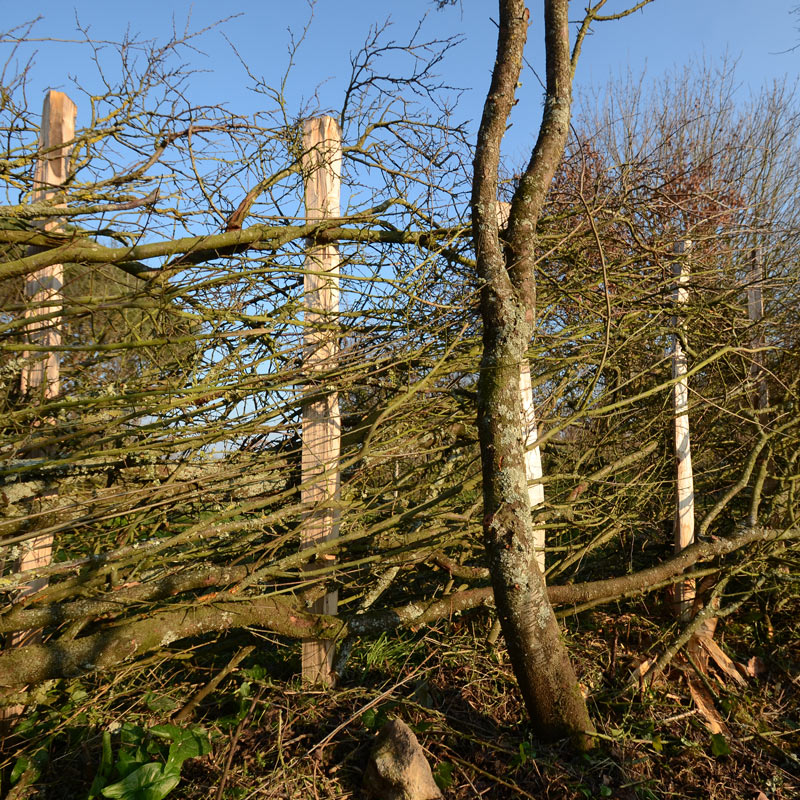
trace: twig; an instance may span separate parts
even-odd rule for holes
[[[522,789],[519,785],[506,781],[498,776],[487,771],[470,762],[463,759],[455,755],[450,751],[450,758],[463,767],[471,769],[484,777],[505,787],[515,792],[518,796],[528,798],[531,800],[537,800],[534,796]]]
[[[665,668],[679,651],[702,626],[707,619],[715,617],[723,618],[735,612],[751,597],[760,589],[764,582],[764,578],[761,578],[753,589],[736,601],[723,609],[715,609],[713,603],[709,602],[685,628],[681,634],[641,676],[633,675],[630,681],[631,686],[642,686]],[[724,588],[731,576],[721,579],[715,588],[711,599],[722,594]]]
[[[360,708],[355,712],[345,721],[339,725],[309,750],[308,755],[312,754],[317,750],[322,748],[333,739],[336,735],[347,727],[358,717],[390,695],[401,686],[407,683],[419,674],[426,663],[435,655],[435,650],[425,658],[418,668]]]
[[[249,655],[255,648],[254,646],[247,646],[239,650],[222,670],[216,675],[204,686],[194,694],[192,698],[174,715],[174,720],[179,723],[184,722],[192,716],[195,709],[208,695],[215,691],[222,681],[236,669],[241,661]]]
[[[663,671],[682,648],[702,626],[706,620],[719,615],[719,611],[713,608],[713,604],[709,602],[685,627],[678,637],[662,653],[648,668],[642,675],[634,673],[630,680],[630,685],[643,687],[654,679],[657,674]],[[721,594],[729,578],[722,578],[715,588],[713,597]]]
[[[154,189],[146,197],[113,203],[65,207],[55,206],[48,202],[40,202],[11,206],[0,206],[0,216],[21,219],[31,219],[53,217],[69,217],[81,215],[99,214],[125,210],[131,210],[154,204],[159,200],[159,189]]]
[[[399,566],[393,566],[388,569],[378,578],[374,587],[365,595],[355,615],[364,614],[389,586],[399,572]],[[347,635],[342,642],[333,667],[333,672],[339,679],[343,674],[353,646],[357,638],[355,635]]]
[[[261,698],[264,690],[262,686],[253,698],[248,711],[239,723],[232,738],[216,795],[216,800],[222,800],[224,790],[230,771],[231,766],[241,732],[244,726],[249,719],[256,705]]]

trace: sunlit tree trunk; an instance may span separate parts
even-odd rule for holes
[[[681,309],[688,300],[689,267],[682,257],[691,250],[691,241],[683,241],[675,243],[674,250],[676,257],[673,268],[675,278],[674,299],[676,310],[675,324],[676,332],[673,336],[672,355],[672,372],[675,382],[673,390],[674,432],[674,446],[676,461],[676,505],[674,527],[674,550],[679,552],[694,543],[695,512],[694,503],[694,483],[691,453],[689,415],[689,402],[686,355],[680,336],[685,334],[685,325],[681,317]],[[675,585],[675,600],[678,613],[684,620],[691,616],[695,595],[695,581],[688,580]]]
[[[536,228],[549,186],[563,155],[569,128],[572,77],[566,0],[545,1],[545,34],[547,65],[547,97],[539,137],[513,199],[504,244],[500,244],[497,193],[501,142],[513,103],[527,36],[529,14],[522,0],[501,0],[497,55],[477,140],[472,195],[473,233],[479,275],[482,281],[481,310],[483,325],[483,349],[478,390],[478,424],[482,464],[485,541],[498,615],[514,671],[533,724],[544,738],[571,736],[579,746],[588,746],[592,724],[547,594],[544,577],[537,565],[525,456],[526,446],[520,380],[533,327],[535,300],[534,276]]]

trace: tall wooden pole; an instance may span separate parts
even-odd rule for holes
[[[306,257],[304,285],[304,369],[308,382],[308,390],[315,398],[303,405],[301,499],[305,510],[301,546],[306,547],[338,536],[340,483],[339,467],[341,429],[338,394],[327,390],[323,382],[313,376],[333,369],[338,352],[339,256],[337,245],[325,245],[312,248]],[[309,222],[340,216],[341,137],[337,122],[329,115],[305,121],[303,132],[306,218]],[[334,642],[327,640],[305,640],[302,644],[302,676],[306,682],[329,685],[333,683]],[[327,593],[315,602],[312,610],[317,613],[335,614],[337,610],[337,591]],[[317,560],[310,568],[330,562]]]
[[[687,361],[681,340],[681,334],[685,334],[686,327],[681,315],[681,307],[687,303],[690,269],[683,256],[690,251],[692,244],[689,240],[674,243],[674,251],[676,258],[672,265],[675,279],[673,298],[676,309],[675,322],[676,332],[673,336],[672,359],[672,372],[675,383],[673,388],[674,440],[677,468],[676,493],[676,509],[674,527],[674,551],[679,552],[694,543],[694,492],[690,440],[687,368]],[[675,584],[675,601],[680,616],[685,619],[691,615],[695,592],[694,580]]]
[[[56,202],[58,187],[66,180],[70,148],[58,146],[73,140],[77,108],[66,94],[51,89],[44,99],[40,140],[41,156],[36,163],[33,202],[51,201],[55,207],[63,204]],[[25,313],[25,317],[36,317],[60,312],[62,304],[63,265],[57,264],[45,268],[27,277],[25,285],[25,295],[32,305]],[[51,399],[59,392],[59,365],[57,352],[26,353],[24,355],[26,363],[21,376],[21,391],[35,399]],[[61,331],[58,322],[48,320],[40,323],[32,322],[25,328],[26,340],[33,344],[48,346],[61,345]],[[44,222],[45,231],[58,228],[58,219]]]
[[[77,107],[66,94],[51,89],[45,97],[43,106],[40,145],[41,154],[36,164],[33,202],[51,201],[56,209],[65,204],[58,202],[58,188],[67,179],[70,148],[67,144],[74,138]],[[58,395],[60,384],[58,352],[52,351],[24,352],[25,365],[21,374],[21,391],[33,402],[50,400]],[[24,317],[34,319],[56,314],[61,311],[64,273],[63,265],[57,264],[45,268],[27,277],[25,284],[25,296],[30,305]],[[20,571],[42,567],[50,563],[52,551],[52,535],[36,536],[24,543],[19,565]],[[32,322],[25,327],[25,338],[31,344],[54,348],[61,344],[61,324],[57,317]],[[14,633],[11,638],[12,645],[24,645],[38,638],[38,631]],[[22,591],[22,595],[32,594],[46,584],[45,578],[29,582]],[[58,219],[51,219],[42,224],[46,231],[59,227]]]
[[[523,428],[525,451],[525,461],[529,503],[531,511],[544,503],[544,487],[541,481],[543,474],[540,449],[537,443],[538,437],[538,430],[534,405],[529,361],[525,358],[520,366],[520,390],[522,406]],[[538,567],[544,575],[545,567],[545,529],[533,529],[535,559]]]
[[[749,321],[756,326],[763,318],[764,308],[762,286],[763,288],[763,256],[761,247],[755,247],[753,252],[746,279],[747,285],[748,315]],[[756,387],[755,400],[755,406],[758,411],[768,408],[769,402],[768,386],[763,371],[763,360],[761,352],[753,352],[750,370],[750,376]],[[763,345],[763,337],[759,332],[751,341],[751,345],[755,351]]]

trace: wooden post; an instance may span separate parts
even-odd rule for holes
[[[763,256],[761,247],[755,247],[752,253],[752,259],[749,266],[746,279],[747,285],[748,317],[752,325],[757,325],[763,317],[764,309],[762,288],[763,284]],[[768,386],[763,371],[763,358],[761,352],[755,352],[752,356],[750,375],[755,387],[755,408],[759,411],[766,409],[769,404]],[[764,342],[760,332],[751,339],[751,346],[755,349],[762,347]]]
[[[520,365],[520,390],[522,410],[523,438],[525,453],[526,476],[528,484],[529,505],[532,510],[544,503],[544,488],[541,482],[543,475],[540,449],[536,443],[538,439],[538,429],[533,399],[529,361],[525,359]],[[538,567],[543,574],[545,570],[545,529],[533,530],[535,559]],[[509,202],[498,202],[498,224],[500,229],[507,227],[511,206]]]
[[[57,202],[58,187],[67,179],[70,147],[60,145],[73,141],[77,108],[66,94],[50,89],[44,99],[40,137],[41,155],[36,163],[33,202],[51,201],[56,209],[65,204]],[[60,385],[58,352],[53,351],[24,352],[25,365],[21,374],[21,391],[32,401],[45,401],[58,396]],[[27,277],[25,284],[25,295],[31,306],[25,312],[26,319],[59,313],[62,307],[63,265],[57,264],[45,268]],[[50,563],[52,551],[52,534],[36,537],[24,543],[19,565],[20,571],[42,567]],[[24,335],[29,343],[53,348],[61,344],[60,321],[56,318],[27,324]],[[11,646],[28,644],[38,639],[38,630],[11,634]],[[21,592],[23,596],[37,591],[46,584],[45,578],[30,581]],[[56,218],[42,223],[45,230],[57,229],[59,223]]]
[[[677,257],[673,264],[673,273],[675,277],[673,300],[676,307],[675,326],[678,332],[673,335],[672,360],[672,375],[676,381],[673,390],[674,430],[675,451],[677,466],[676,495],[676,509],[674,527],[674,551],[679,552],[694,543],[694,499],[693,476],[691,457],[688,400],[687,360],[681,341],[680,334],[685,332],[685,323],[681,317],[680,310],[688,300],[689,267],[681,257],[690,251],[692,244],[689,240],[674,243],[674,252]],[[675,599],[678,612],[684,620],[691,615],[695,593],[694,581],[685,581],[675,585]]]
[[[534,406],[529,362],[526,358],[520,365],[520,392],[521,396],[525,453],[526,476],[528,483],[528,493],[531,510],[544,503],[544,488],[541,480],[543,475],[540,449],[537,443],[538,437],[538,430]],[[545,529],[533,529],[533,540],[536,562],[540,571],[544,574],[545,570]]]
[[[327,391],[324,382],[316,382],[313,375],[332,370],[338,353],[339,255],[337,245],[325,245],[312,248],[306,256],[304,286],[304,368],[308,383],[308,392],[315,397],[303,405],[301,498],[305,511],[301,546],[306,547],[338,536],[340,483],[339,467],[341,429],[338,394],[334,391]],[[305,121],[303,131],[306,219],[312,221],[339,216],[341,163],[342,159],[341,137],[337,122],[329,115]],[[304,681],[331,685],[335,678],[333,673],[334,643],[330,640],[304,640],[302,644],[302,674]],[[315,613],[335,614],[337,610],[337,592],[327,593],[315,602],[312,608]],[[310,566],[324,565],[332,560],[322,558]]]

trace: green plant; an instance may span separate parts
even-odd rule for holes
[[[120,800],[163,800],[180,782],[182,764],[188,759],[202,756],[208,753],[211,747],[208,735],[198,727],[182,728],[172,724],[155,725],[147,730],[127,722],[120,728],[120,742],[115,762],[113,758],[110,731],[103,733],[100,765],[86,800],[93,800],[99,796]],[[119,780],[109,783],[114,773]]]
[[[515,767],[519,767],[536,758],[536,752],[531,742],[529,741],[523,741],[519,743],[518,753],[512,758],[512,765]]]
[[[433,773],[434,780],[439,788],[444,791],[451,787],[454,781],[453,776],[453,764],[444,760],[436,768]]]

